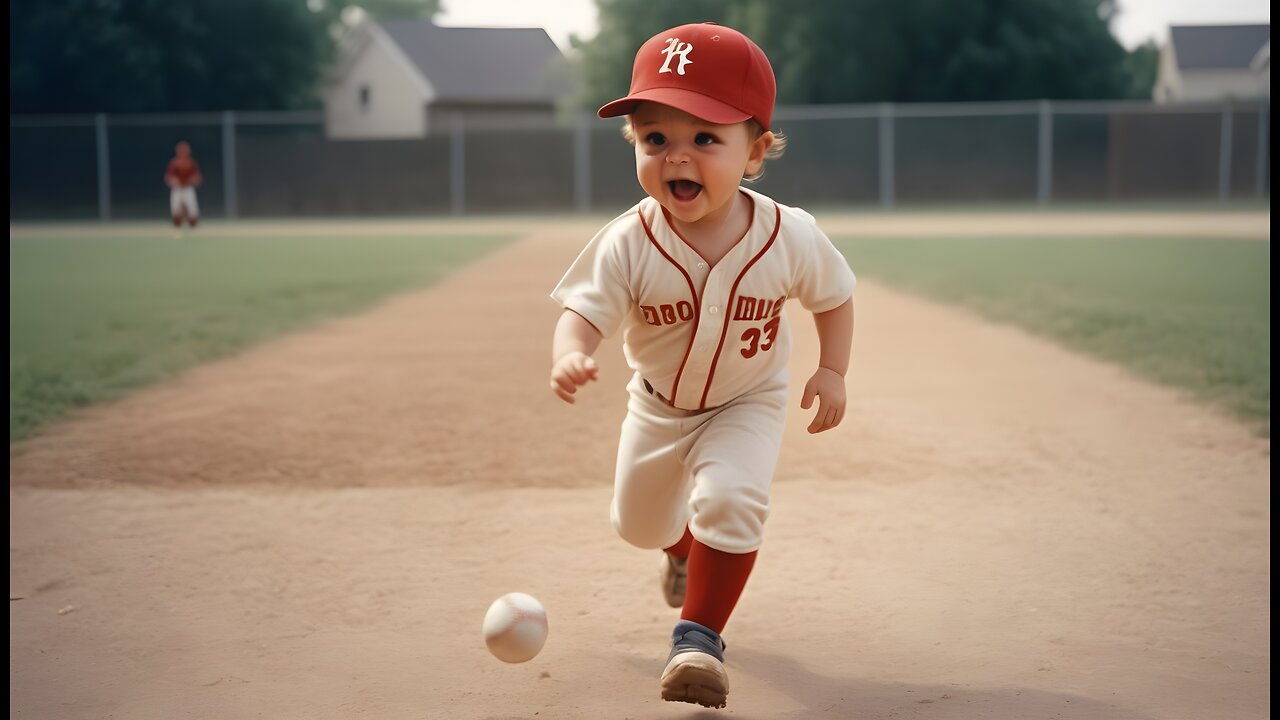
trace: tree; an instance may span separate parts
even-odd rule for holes
[[[318,83],[336,48],[331,29],[350,2],[327,3],[323,0],[12,0],[10,7],[11,47],[10,105],[12,113],[56,113],[307,109],[318,105]],[[428,17],[438,9],[438,0],[365,0],[375,15]]]
[[[439,0],[339,0],[338,4],[339,10],[343,8],[357,6],[373,17],[380,19],[428,19],[434,16],[439,10]]]
[[[1125,57],[1124,66],[1125,70],[1124,74],[1129,83],[1125,96],[1132,99],[1150,100],[1153,96],[1158,67],[1160,50],[1154,41],[1148,41],[1129,52]]]
[[[684,24],[719,19],[725,16],[732,0],[597,0],[599,30],[593,39],[584,41],[576,36],[571,36],[571,46],[578,51],[577,65],[580,77],[580,103],[587,107],[598,107],[627,93],[635,52],[646,40],[664,29]]]
[[[590,106],[625,93],[635,49],[654,33],[683,22],[716,21],[738,28],[753,38],[768,53],[778,79],[780,103],[903,102],[1038,99],[1118,98],[1130,96],[1132,84],[1124,50],[1108,30],[1116,8],[1111,0],[795,0],[785,3],[762,0],[598,0],[600,32],[592,41],[575,41],[584,70],[585,100]]]

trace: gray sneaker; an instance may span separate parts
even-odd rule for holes
[[[687,559],[677,559],[663,551],[660,567],[660,581],[665,600],[670,607],[677,608],[682,608],[685,600],[687,583]]]
[[[725,707],[727,701],[728,679],[723,663],[723,653],[725,645],[719,634],[708,628],[692,621],[682,620],[674,627],[672,647],[667,664],[661,676],[661,696],[663,700],[694,703],[711,708]]]

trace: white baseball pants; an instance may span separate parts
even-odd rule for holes
[[[778,373],[756,391],[718,407],[700,411],[676,409],[646,389],[644,380],[637,374],[629,384],[628,413],[622,424],[611,513],[614,527],[625,541],[645,549],[674,546],[688,526],[694,538],[712,548],[737,555],[759,549],[769,508],[769,492],[780,449],[788,391],[786,373]]]
[[[187,216],[193,218],[199,218],[199,210],[194,187],[180,187],[176,188],[171,188],[170,198],[171,212],[171,217],[177,217],[181,214],[184,207],[186,208]]]

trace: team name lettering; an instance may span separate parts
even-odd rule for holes
[[[685,75],[685,66],[693,63],[687,57],[693,48],[691,43],[682,43],[676,38],[671,38],[667,39],[667,47],[660,52],[667,57],[658,73],[668,73],[672,72],[670,65],[671,61],[674,57],[679,56],[679,63],[675,72],[680,75]]]
[[[671,325],[691,320],[695,314],[692,304],[687,301],[681,301],[673,304],[647,305],[640,306],[644,318],[647,324],[655,326]]]
[[[778,317],[788,297],[783,296],[775,300],[745,296],[739,296],[736,301],[733,318],[734,321],[755,321],[770,317]]]

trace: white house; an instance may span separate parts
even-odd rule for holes
[[[1270,24],[1255,25],[1185,26],[1171,26],[1169,42],[1161,49],[1153,97],[1157,103],[1270,98],[1269,62]]]
[[[346,33],[340,45],[338,60],[327,76],[324,92],[326,135],[334,139],[409,138],[448,133],[452,116],[461,112],[468,128],[554,119],[556,107],[572,90],[565,58],[543,28],[469,28],[437,26],[426,20],[399,20],[379,22],[368,19]]]

